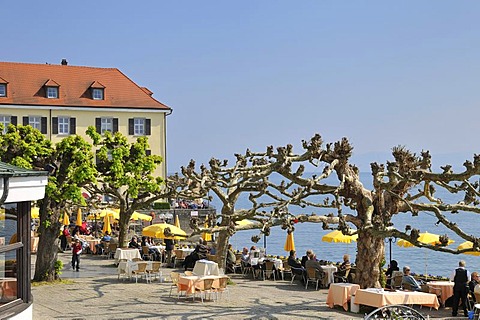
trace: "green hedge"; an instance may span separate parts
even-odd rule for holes
[[[170,209],[170,204],[167,202],[155,202],[153,208],[156,209],[168,209],[166,210]]]

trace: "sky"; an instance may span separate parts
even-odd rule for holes
[[[267,146],[293,145],[295,151],[301,152],[301,142],[319,133],[327,143],[347,137],[355,147],[352,162],[368,172],[370,162],[391,160],[391,147],[401,145],[418,154],[423,150],[431,150],[435,166],[449,163],[458,168],[478,151],[478,122],[480,118],[480,59],[480,3],[471,1],[272,1],[181,1],[55,1],[39,1],[11,1],[0,13],[3,26],[0,61],[35,63],[59,63],[64,58],[72,65],[117,68],[139,85],[150,89],[156,99],[172,108],[173,112],[167,119],[167,164],[169,172],[174,172],[194,158],[198,164],[208,162],[209,158],[232,159],[235,153],[242,153],[248,148],[254,151],[264,151]]]

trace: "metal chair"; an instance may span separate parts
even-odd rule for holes
[[[211,293],[216,294],[216,292],[213,286],[214,279],[200,279],[195,282],[194,287],[195,285],[195,290],[192,298],[194,301],[196,293],[199,293],[201,298],[202,304],[205,297],[206,300],[206,296],[207,292],[209,294],[209,298],[211,298]]]
[[[148,246],[142,246],[142,259],[145,260],[153,260],[153,255],[150,253],[149,248]]]
[[[312,267],[308,267],[306,270],[306,284],[305,289],[309,288],[308,287],[309,282],[313,282],[316,283],[316,290],[318,290],[318,285],[320,281],[321,283],[322,278],[317,276],[316,269]]]
[[[263,276],[263,280],[273,275],[274,282],[276,279],[274,262],[270,261],[265,261],[264,263]]]
[[[229,293],[227,285],[228,283],[229,277],[225,276],[220,278],[218,284],[219,282],[218,286],[215,286],[214,284],[213,288],[217,293],[217,301],[219,298],[218,293],[220,293],[220,296],[223,296],[223,293],[227,293],[227,298]]]
[[[137,270],[132,270],[132,275],[135,275],[136,283],[138,283],[138,276],[145,276],[146,281],[148,284],[149,280],[149,274],[146,269],[147,267],[147,262],[140,262],[138,263],[137,264]]]

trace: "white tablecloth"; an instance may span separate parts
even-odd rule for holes
[[[193,269],[193,273],[198,276],[207,276],[214,275],[218,276],[219,275],[219,271],[218,264],[212,261],[204,260],[198,260],[195,265]]]
[[[139,258],[141,259],[140,251],[139,250],[134,248],[132,249],[125,249],[117,248],[115,253],[114,257],[117,263],[121,259],[132,260],[135,258]]]
[[[138,270],[138,264],[141,263],[146,263],[147,265],[146,270],[151,270],[152,268],[152,261],[125,261],[121,261],[118,265],[118,272],[121,273],[121,270],[125,270],[125,272],[130,278],[132,275],[132,271],[134,271]]]
[[[148,248],[155,249],[158,253],[163,254],[164,251],[166,247],[162,245],[154,245],[156,246],[151,246]]]
[[[327,277],[327,284],[333,283],[334,282],[334,278],[333,273],[337,271],[337,267],[332,265],[327,265],[325,266],[321,266],[322,270],[326,273]]]

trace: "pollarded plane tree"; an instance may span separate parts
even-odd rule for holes
[[[81,136],[73,135],[66,137],[54,146],[39,130],[26,126],[17,126],[9,125],[8,130],[4,133],[0,129],[0,160],[24,168],[38,170],[49,170],[49,176],[44,199],[40,201],[40,223],[38,228],[39,242],[34,277],[34,281],[54,281],[57,277],[55,267],[58,247],[55,243],[61,227],[60,217],[69,207],[85,205],[85,201],[82,195],[82,187],[95,181],[96,171],[93,162],[93,154],[90,146]]]
[[[97,149],[97,160],[96,164],[98,172],[97,183],[85,187],[91,194],[107,195],[113,199],[114,205],[119,207],[119,244],[125,247],[129,222],[134,211],[147,208],[155,201],[162,199],[170,198],[169,190],[165,187],[162,177],[154,176],[156,167],[162,162],[162,157],[154,154],[147,155],[148,143],[147,137],[139,137],[133,142],[128,142],[127,138],[119,132],[114,133],[106,132],[102,135],[96,132],[95,127],[88,127],[87,134],[93,139],[93,144]]]
[[[290,220],[291,215],[288,211],[288,205],[300,201],[301,197],[299,193],[300,188],[294,189],[294,182],[275,184],[268,178],[287,163],[301,162],[307,159],[305,155],[293,156],[291,152],[292,146],[282,147],[275,150],[270,145],[265,152],[255,153],[248,150],[243,154],[235,154],[236,160],[233,166],[229,166],[227,160],[210,159],[209,166],[201,165],[199,172],[195,168],[195,163],[193,159],[187,167],[182,167],[182,174],[186,182],[185,189],[177,192],[183,197],[192,198],[206,195],[211,191],[220,201],[222,206],[218,217],[209,220],[215,221],[219,220],[218,225],[211,228],[205,228],[196,221],[192,221],[192,226],[194,233],[207,232],[218,232],[217,245],[218,261],[223,268],[229,239],[237,230],[254,229],[261,229],[261,233],[268,235],[272,226],[283,225],[283,227],[292,229],[291,225],[286,222]],[[235,208],[237,202],[242,194],[248,194],[249,208]],[[244,219],[255,221],[251,225],[239,226],[235,223]],[[322,194],[326,191],[322,190],[317,192],[312,191],[309,195]],[[331,208],[332,204],[327,202],[323,206]],[[328,191],[335,190],[329,187]]]
[[[449,240],[447,235],[440,236],[440,243],[434,245],[418,242],[418,236],[421,231],[408,225],[402,226],[395,226],[392,221],[393,216],[400,214],[408,214],[412,216],[411,221],[415,222],[415,217],[428,212],[435,215],[438,224],[442,224],[462,238],[473,242],[473,250],[479,251],[479,239],[463,231],[457,224],[448,219],[448,213],[453,214],[462,211],[476,213],[480,212],[478,205],[479,184],[472,179],[478,179],[480,159],[476,154],[473,163],[469,161],[464,162],[465,170],[459,173],[453,173],[449,165],[440,168],[444,171],[437,173],[432,173],[431,158],[428,151],[423,151],[419,157],[402,147],[393,147],[392,154],[394,160],[386,165],[372,163],[373,189],[369,190],[362,184],[357,167],[348,162],[353,149],[346,138],[333,144],[327,144],[323,150],[320,136],[316,135],[309,143],[303,142],[310,163],[324,168],[321,176],[306,176],[298,169],[294,172],[288,162],[277,170],[283,177],[304,189],[298,192],[301,206],[317,207],[317,202],[308,200],[312,190],[326,190],[330,187],[321,181],[328,175],[335,174],[339,182],[338,186],[331,186],[337,209],[337,215],[300,215],[296,218],[302,222],[322,222],[325,228],[330,228],[332,224],[347,234],[352,233],[349,225],[353,224],[358,231],[357,252],[357,266],[356,281],[363,287],[380,287],[380,268],[384,255],[385,238],[391,236],[408,240],[416,246],[434,250],[458,254],[471,249],[458,250],[446,246]],[[461,201],[450,203],[435,197],[435,186],[450,193],[463,194]],[[353,213],[344,213],[344,209],[352,209]],[[312,150],[312,146],[316,146],[317,150]]]

